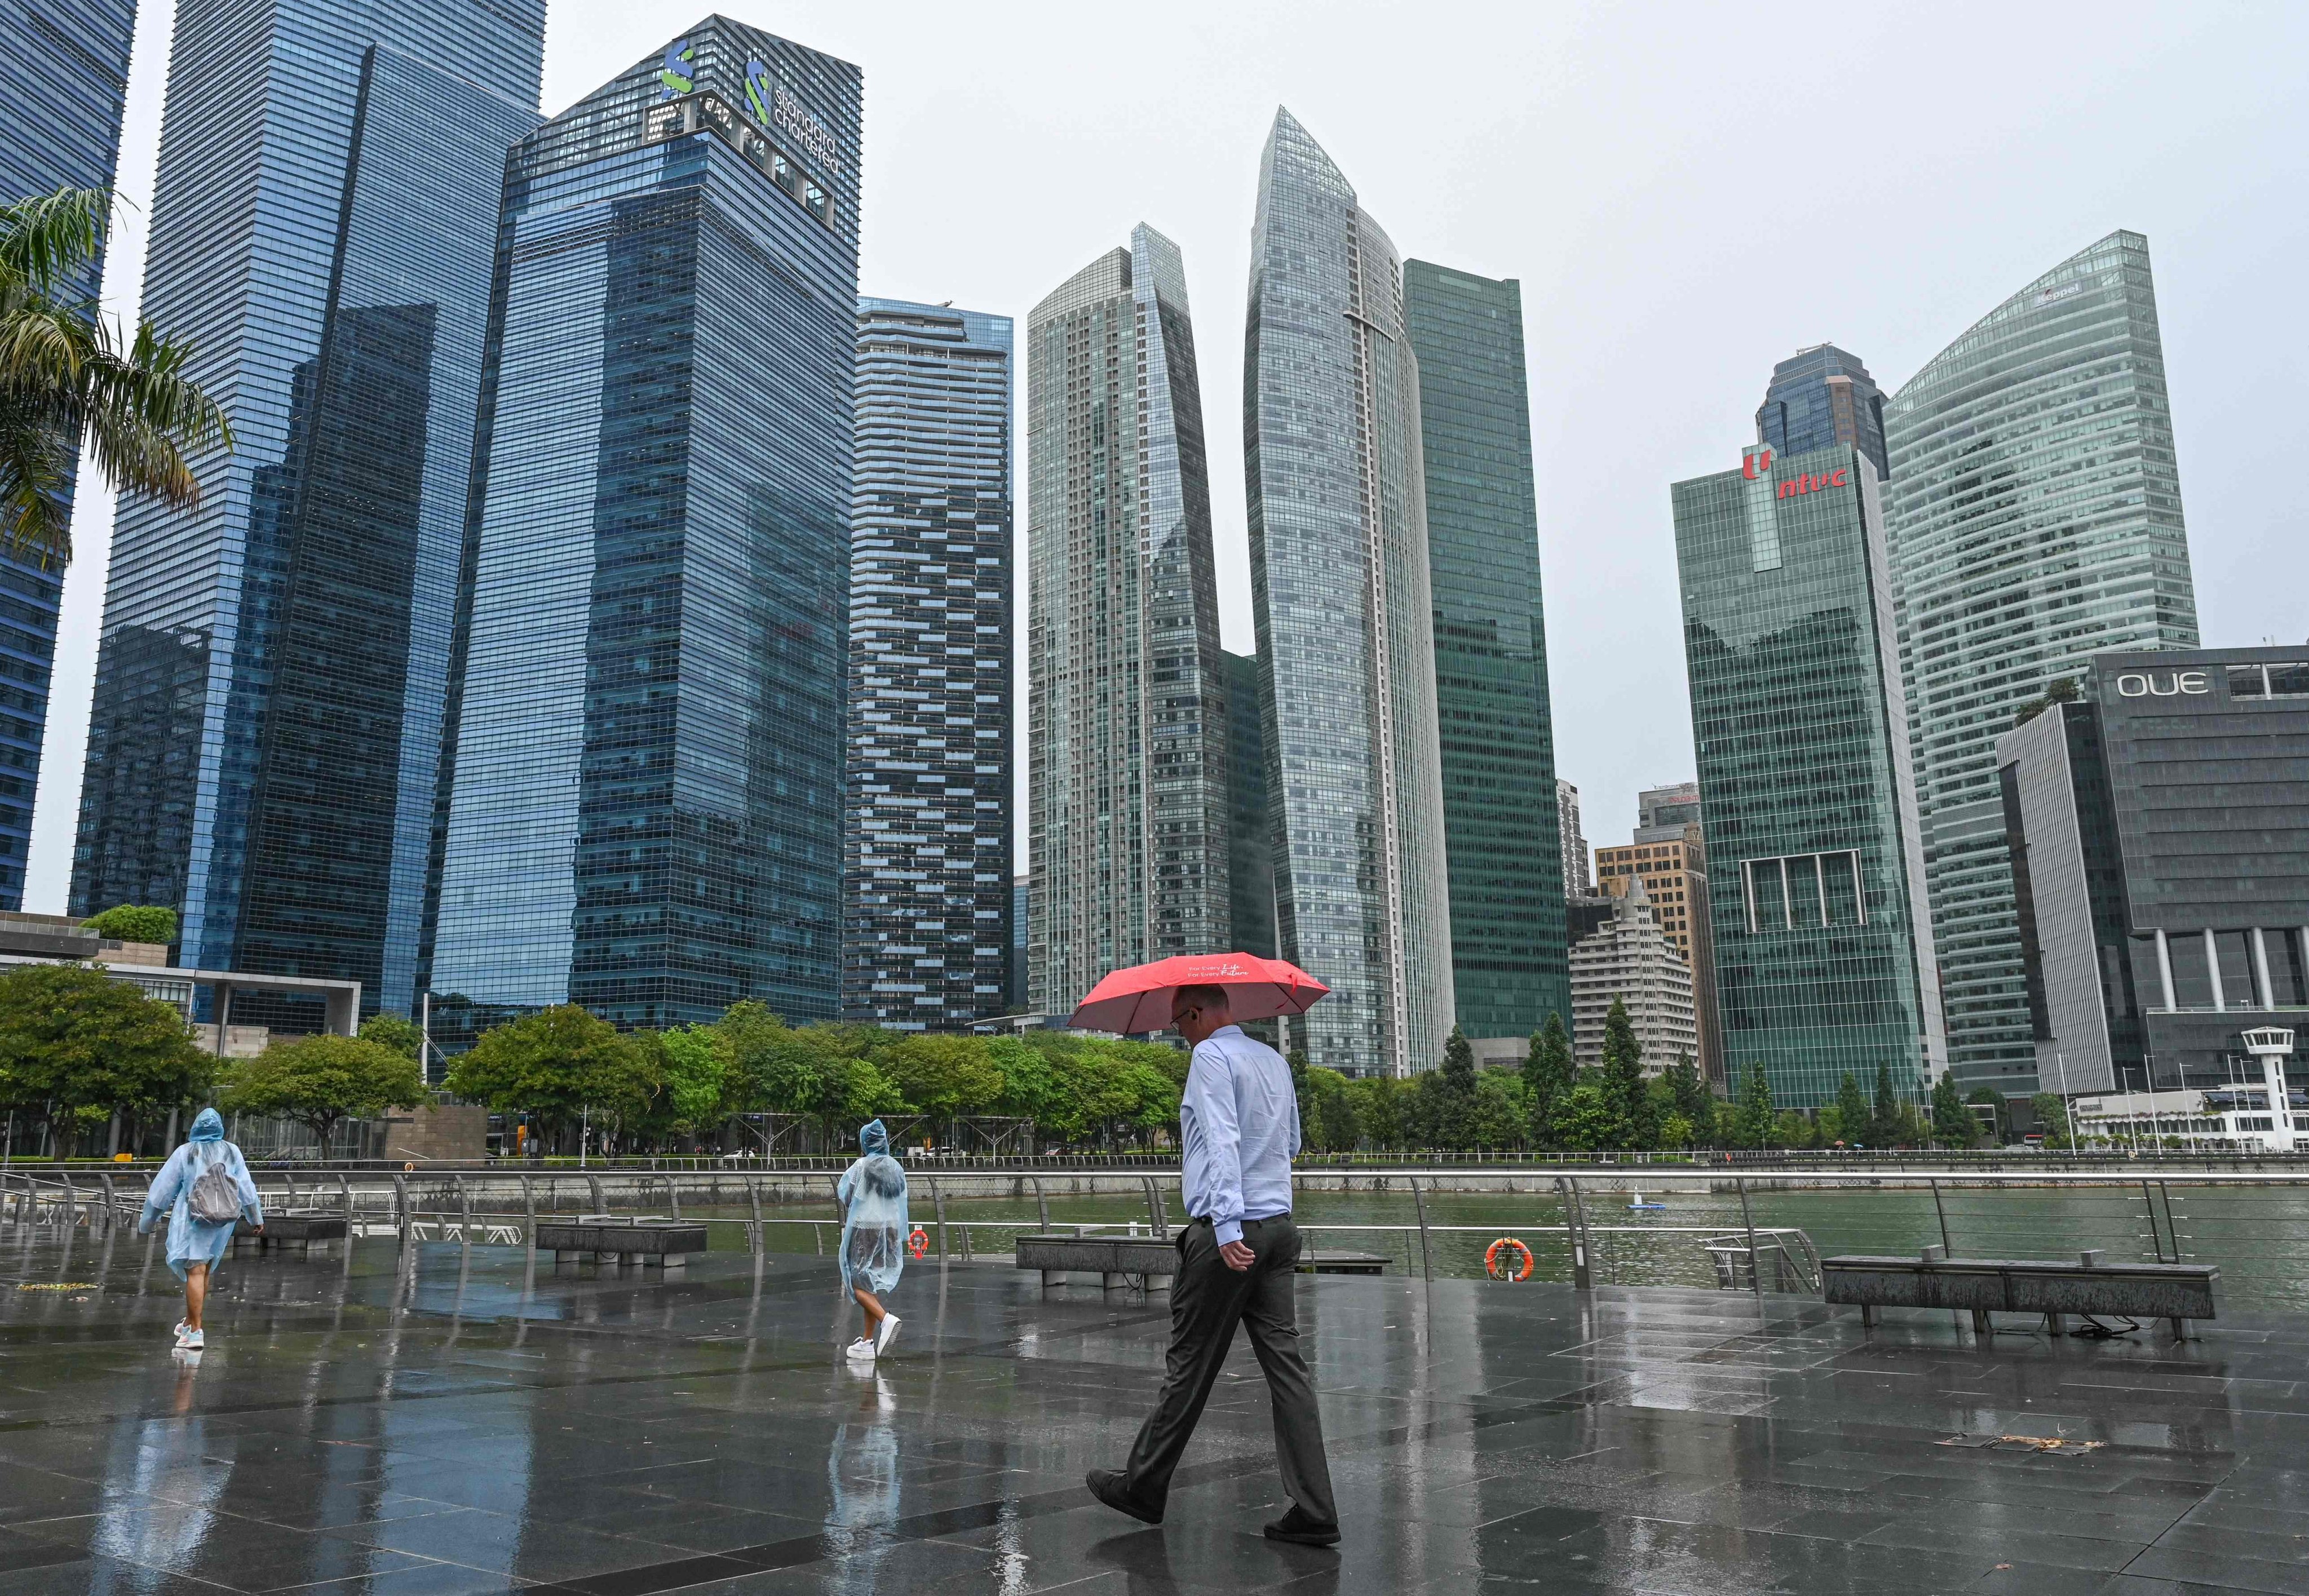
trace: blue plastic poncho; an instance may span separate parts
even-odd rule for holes
[[[260,1198],[239,1149],[223,1139],[223,1123],[214,1109],[204,1109],[194,1121],[187,1143],[174,1152],[152,1184],[138,1227],[139,1235],[148,1232],[163,1210],[170,1213],[167,1239],[167,1262],[181,1281],[190,1264],[220,1263],[229,1248],[235,1228],[233,1222],[209,1224],[193,1219],[188,1210],[191,1186],[210,1166],[221,1162],[238,1187],[245,1214],[251,1225],[264,1222]]]
[[[902,1272],[909,1229],[906,1179],[903,1168],[889,1155],[887,1132],[878,1118],[863,1126],[859,1133],[862,1154],[842,1176],[836,1193],[845,1214],[840,1247],[844,1288],[863,1287],[878,1296],[894,1289]]]

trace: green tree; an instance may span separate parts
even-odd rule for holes
[[[1362,1141],[1379,1152],[1400,1153],[1409,1148],[1413,1136],[1410,1083],[1389,1076],[1379,1075],[1355,1078],[1347,1082],[1347,1096]]]
[[[452,1092],[503,1114],[531,1112],[553,1134],[578,1122],[588,1111],[611,1126],[639,1118],[653,1100],[651,1044],[636,1042],[576,1004],[551,1006],[484,1031],[471,1049],[452,1062],[445,1084]]]
[[[71,485],[74,462],[85,447],[103,479],[117,491],[181,507],[197,505],[201,487],[186,455],[232,444],[228,418],[184,375],[190,352],[143,321],[131,340],[77,286],[103,247],[112,206],[108,190],[65,190],[0,206],[0,542],[46,569],[70,560]]]
[[[421,1065],[424,1038],[421,1029],[406,1016],[396,1013],[380,1012],[361,1023],[359,1032],[360,1039],[385,1046]]]
[[[1713,1140],[1716,1113],[1716,1097],[1688,1054],[1679,1054],[1675,1063],[1664,1071],[1659,1082],[1665,1087],[1666,1100],[1660,1116],[1664,1121],[1671,1117],[1681,1122],[1681,1129],[1672,1140],[1664,1122],[1660,1136],[1661,1145],[1678,1147],[1706,1144]]]
[[[214,1076],[215,1060],[195,1045],[180,1012],[174,1005],[147,998],[137,987],[83,965],[22,966],[0,977],[0,1100],[24,1119],[55,1132],[57,1157],[78,1133],[103,1125],[116,1112],[139,1124],[156,1119],[206,1093]]]
[[[1300,1100],[1302,1140],[1310,1149],[1334,1153],[1354,1152],[1360,1139],[1360,1128],[1348,1078],[1339,1072],[1319,1066],[1309,1068]]]
[[[1516,1150],[1525,1146],[1528,1134],[1528,1102],[1519,1069],[1500,1067],[1480,1070],[1477,1074],[1471,1120],[1472,1144],[1484,1149]]]
[[[286,1117],[310,1129],[325,1155],[333,1132],[345,1117],[373,1118],[390,1108],[414,1109],[424,1097],[424,1081],[416,1059],[373,1039],[332,1035],[308,1035],[274,1041],[259,1057],[233,1065],[224,1083],[221,1103],[229,1112]]]
[[[1771,1145],[1798,1149],[1809,1148],[1817,1144],[1819,1134],[1818,1128],[1807,1116],[1799,1110],[1791,1109],[1779,1111],[1775,1117]]]
[[[1771,1146],[1775,1133],[1775,1113],[1769,1084],[1761,1061],[1752,1063],[1743,1081],[1737,1105],[1732,1117],[1731,1138],[1734,1146],[1748,1149],[1762,1149]]]
[[[1559,1109],[1558,1126],[1562,1146],[1578,1152],[1608,1150],[1616,1146],[1619,1125],[1607,1102],[1601,1084],[1594,1080],[1579,1080],[1566,1095]]]
[[[875,1061],[886,1078],[896,1087],[911,1109],[943,1124],[959,1116],[990,1112],[1002,1098],[1005,1082],[986,1038],[949,1032],[923,1032],[905,1036],[882,1050]]]
[[[177,911],[168,907],[120,904],[82,920],[81,928],[93,932],[97,936],[127,942],[166,945],[176,942],[178,926]]]
[[[1897,1146],[1910,1139],[1907,1134],[1907,1123],[1901,1102],[1896,1094],[1889,1064],[1880,1062],[1876,1075],[1872,1109],[1870,1117],[1868,1140],[1872,1146],[1890,1148]]]
[[[1614,1147],[1641,1149],[1651,1146],[1654,1134],[1642,1066],[1642,1050],[1621,998],[1615,995],[1605,1018],[1602,1045],[1602,1091],[1613,1126]]]
[[[665,1107],[676,1128],[693,1136],[722,1119],[729,1048],[719,1031],[711,1026],[693,1025],[669,1030],[661,1034]]]
[[[2031,1115],[2047,1147],[2065,1147],[2069,1144],[2070,1128],[2066,1100],[2056,1093],[2038,1092],[2030,1099]]]
[[[1560,1014],[1552,1010],[1544,1024],[1532,1034],[1523,1070],[1526,1100],[1530,1116],[1529,1133],[1534,1145],[1547,1149],[1561,1143],[1556,1118],[1574,1083],[1574,1066],[1571,1045]]]
[[[1952,1075],[1944,1071],[1934,1085],[1931,1098],[1932,1133],[1934,1140],[1953,1147],[1970,1147],[1978,1140],[1977,1123],[1960,1096]]]
[[[1426,1074],[1419,1080],[1418,1113],[1422,1132],[1429,1145],[1440,1150],[1460,1150],[1473,1146],[1475,1134],[1476,1083],[1472,1048],[1456,1022],[1447,1041],[1442,1067]]]
[[[2001,1144],[2007,1141],[2010,1135],[2006,1105],[2001,1094],[1991,1087],[1976,1087],[1965,1097],[1967,1106],[1987,1106],[1995,1110],[1987,1134]]]
[[[1843,1073],[1838,1087],[1834,1106],[1835,1118],[1831,1128],[1833,1134],[1848,1143],[1872,1143],[1870,1105],[1853,1073],[1848,1070]]]

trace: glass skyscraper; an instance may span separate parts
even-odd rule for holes
[[[1457,1023],[1470,1038],[1527,1036],[1552,1013],[1570,1023],[1561,855],[1557,847],[1556,785],[1519,286],[1413,259],[1403,265],[1405,317],[1417,367],[1434,638],[1434,669]]]
[[[1306,1047],[1311,1063],[1354,1074],[1407,1074],[1439,1064],[1455,1010],[1417,361],[1406,330],[1401,258],[1337,168],[1287,110],[1279,109],[1261,161],[1248,307],[1244,422],[1250,545],[1274,849],[1278,951],[1329,986],[1332,996],[1288,1025],[1291,1045]]]
[[[1758,441],[1786,457],[1839,445],[1857,448],[1870,461],[1881,482],[1890,471],[1885,441],[1884,399],[1864,364],[1855,357],[1831,343],[1809,347],[1777,364],[1764,400],[1756,415]]]
[[[206,491],[197,511],[124,500],[113,545],[71,897],[77,913],[126,901],[179,906],[185,964],[360,979],[366,1008],[408,1009],[415,987],[505,150],[537,122],[543,0],[424,4],[259,2],[180,8],[173,37],[143,312],[195,351],[188,374],[227,405],[237,448],[195,462]]]
[[[956,1028],[1007,1009],[1012,913],[1012,323],[1009,317],[887,299],[860,298],[858,308],[854,491],[851,529],[847,799],[842,1004],[843,1017],[903,1030]]]
[[[1259,705],[1258,660],[1224,651],[1229,748],[1231,928],[1225,951],[1246,952],[1264,957],[1276,957],[1273,893],[1272,828],[1266,783],[1267,770]]]
[[[757,998],[795,1022],[837,1015],[844,655],[852,498],[860,73],[852,65],[715,16],[703,22],[523,139],[506,160],[483,449],[474,494],[463,683],[442,856],[430,989],[480,1025],[507,1013],[569,1000],[623,1024],[655,1026],[712,1018],[736,999]]]
[[[1228,739],[1199,384],[1183,271],[1176,245],[1142,224],[1127,249],[1112,249],[1058,288],[1030,313],[1027,342],[1029,423],[1031,1007],[1065,1014],[1111,969],[1168,956],[1228,950],[1230,931]]]
[[[2019,1096],[2038,1089],[2016,900],[1993,746],[2021,704],[2040,695],[2051,681],[2079,677],[2096,651],[2196,647],[2199,633],[2147,240],[2117,231],[2051,270],[1989,314],[1901,387],[1885,410],[1892,469],[1888,516],[1909,726],[1924,819],[1933,922],[1943,966],[1952,1065],[1966,1081]]]
[[[114,181],[136,8],[133,0],[0,0],[0,125],[11,130],[0,142],[0,203],[73,188],[109,187]],[[0,554],[0,911],[20,911],[48,706],[63,570]],[[74,288],[92,301],[100,289],[100,261]]]
[[[1890,589],[1874,469],[1856,447],[1830,447],[1788,458],[1760,444],[1744,452],[1742,468],[1673,485],[1673,495],[1694,735],[1704,810],[1717,1002],[1727,1083],[1735,1097],[1751,1069],[1763,1068],[1777,1105],[1812,1108],[1831,1101],[1845,1072],[1867,1086],[1882,1063],[1909,1101],[1919,1098],[1946,1057],[1931,926],[1924,912],[1924,867],[1900,701]]]

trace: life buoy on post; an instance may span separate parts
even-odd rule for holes
[[[1517,1281],[1528,1281],[1533,1272],[1535,1261],[1531,1249],[1518,1239],[1511,1237],[1502,1237],[1493,1241],[1484,1254],[1485,1271],[1492,1278]],[[1517,1255],[1520,1255],[1520,1266],[1516,1263]]]
[[[925,1255],[928,1246],[928,1238],[924,1230],[917,1225],[911,1232],[906,1240],[906,1246],[913,1259],[919,1261]]]

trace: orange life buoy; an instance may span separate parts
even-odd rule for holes
[[[925,1255],[928,1245],[928,1237],[922,1229],[915,1226],[907,1239],[907,1247],[913,1258],[918,1261]]]
[[[1492,1278],[1520,1281],[1528,1280],[1533,1272],[1535,1260],[1531,1249],[1518,1239],[1511,1237],[1503,1237],[1494,1240],[1485,1251],[1484,1259],[1487,1272]],[[1510,1255],[1503,1258],[1509,1248],[1522,1255],[1519,1272]]]

